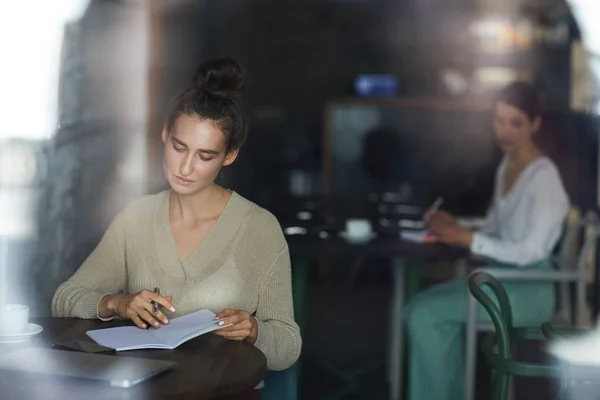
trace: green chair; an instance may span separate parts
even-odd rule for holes
[[[510,380],[511,376],[516,376],[561,379],[561,369],[556,366],[546,365],[537,363],[523,362],[513,359],[511,352],[511,344],[517,340],[545,340],[545,335],[541,327],[514,327],[511,308],[508,296],[502,284],[491,275],[482,271],[471,274],[468,281],[469,291],[483,307],[491,318],[495,331],[484,340],[482,347],[486,360],[494,372],[492,400],[508,400]],[[483,286],[489,287],[496,298],[496,302],[484,291]]]
[[[298,390],[297,373],[296,364],[284,370],[280,371],[267,371],[264,381],[265,386],[260,392],[260,400],[298,400]]]
[[[589,212],[582,218],[571,224],[561,242],[559,253],[551,259],[554,268],[547,270],[534,270],[514,268],[484,268],[483,271],[504,282],[528,282],[535,281],[556,283],[558,288],[558,307],[552,321],[559,325],[575,325],[580,327],[585,325],[587,319],[586,314],[586,289],[588,277],[593,268],[591,261],[600,235],[600,223],[595,213]],[[488,324],[478,324],[475,315],[475,301],[470,295],[468,305],[468,315],[465,330],[465,371],[464,378],[465,400],[472,400],[474,396],[475,370],[477,342],[477,332],[491,332],[495,328]],[[575,294],[575,304],[571,302],[571,287]]]

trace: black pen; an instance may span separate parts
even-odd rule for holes
[[[153,306],[153,310],[155,314],[157,314],[159,310],[159,307],[158,302],[154,301],[152,301]],[[154,293],[159,294],[160,294],[160,290],[157,286],[156,288],[155,286]]]
[[[156,315],[158,312],[158,302],[154,301],[151,301],[153,307],[153,311]],[[160,292],[159,288],[155,286],[154,293],[159,294]],[[150,328],[150,324],[147,324],[146,322],[144,330],[145,328],[146,330]]]

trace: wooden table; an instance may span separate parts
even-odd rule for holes
[[[117,353],[127,356],[174,361],[178,364],[173,370],[162,373],[146,381],[127,389],[115,388],[105,383],[95,382],[82,379],[64,378],[41,375],[31,375],[10,371],[0,372],[0,398],[4,400],[35,400],[39,399],[82,400],[108,399],[113,400],[182,399],[210,399],[217,398],[240,399],[259,399],[259,390],[253,390],[262,380],[266,372],[266,358],[262,352],[250,344],[227,340],[212,334],[206,334],[189,341],[174,350],[140,350]],[[132,324],[128,321],[118,321],[104,322],[96,320],[85,320],[65,318],[48,318],[31,321],[44,327],[44,331],[30,341],[22,344],[0,344],[0,353],[24,347],[41,347],[50,348],[52,343],[59,339],[76,339],[92,341],[85,334],[87,330]]]

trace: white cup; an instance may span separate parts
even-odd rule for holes
[[[25,305],[15,304],[4,304],[0,306],[0,335],[16,334],[23,333],[26,329],[29,317],[29,307]]]
[[[371,222],[366,219],[350,219],[346,221],[346,233],[347,237],[354,238],[363,238],[368,236],[371,234],[372,230]]]

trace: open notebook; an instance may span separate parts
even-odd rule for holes
[[[222,320],[215,320],[215,314],[208,310],[201,310],[190,314],[172,319],[169,325],[164,325],[157,329],[152,328],[144,330],[134,326],[110,328],[86,331],[86,334],[99,344],[106,347],[113,348],[119,351],[142,349],[173,349],[189,340],[206,333],[229,326],[230,325],[219,326],[218,322]]]

